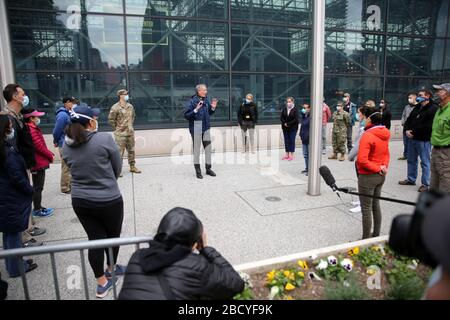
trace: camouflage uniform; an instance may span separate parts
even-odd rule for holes
[[[119,147],[122,157],[126,148],[128,155],[128,160],[130,167],[135,167],[135,139],[134,130],[133,126],[135,118],[135,112],[134,108],[131,104],[127,103],[125,107],[122,107],[119,102],[112,106],[108,118],[109,122],[114,129],[114,133],[115,141]]]
[[[336,154],[341,153],[342,156],[346,153],[346,150],[347,128],[350,127],[350,118],[349,113],[344,111],[342,112],[335,111],[333,114],[333,120],[332,141],[333,153]]]

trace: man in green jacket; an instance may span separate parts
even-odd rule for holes
[[[431,143],[433,146],[431,160],[431,180],[430,187],[432,190],[450,193],[450,83],[445,83],[440,85],[434,85],[433,87],[441,101],[439,105],[439,109],[436,113],[434,118],[432,130]]]

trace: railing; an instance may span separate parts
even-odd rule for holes
[[[140,247],[140,244],[149,242],[153,238],[147,237],[134,237],[132,238],[119,238],[71,243],[43,246],[30,248],[14,249],[0,251],[0,260],[7,258],[19,258],[19,261],[25,257],[40,255],[50,255],[51,264],[56,297],[57,301],[61,299],[58,277],[56,270],[55,254],[64,252],[79,251],[86,299],[89,300],[89,292],[86,268],[86,263],[84,254],[85,250],[94,249],[108,249],[109,260],[113,261],[113,248],[128,245],[135,245],[137,251]],[[30,300],[29,292],[24,264],[18,262],[25,298],[25,299]],[[115,267],[112,267],[112,276],[114,299],[117,299]]]

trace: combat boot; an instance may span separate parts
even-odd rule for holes
[[[141,172],[138,168],[133,165],[131,166],[130,167],[130,172],[140,174],[138,173],[142,173]]]
[[[345,161],[345,154],[343,153],[341,153],[339,159],[339,161]]]
[[[334,152],[328,159],[334,160],[338,159],[337,156],[336,152],[335,154]]]

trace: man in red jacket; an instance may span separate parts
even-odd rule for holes
[[[53,163],[54,155],[47,147],[41,130],[39,127],[41,117],[46,114],[35,109],[34,109],[24,114],[24,120],[30,131],[35,149],[35,159],[36,165],[31,169],[34,193],[33,194],[33,206],[34,208],[32,214],[36,217],[48,217],[54,214],[54,209],[42,207],[41,203],[42,199],[42,193],[45,181],[45,170],[49,168],[50,163]]]

